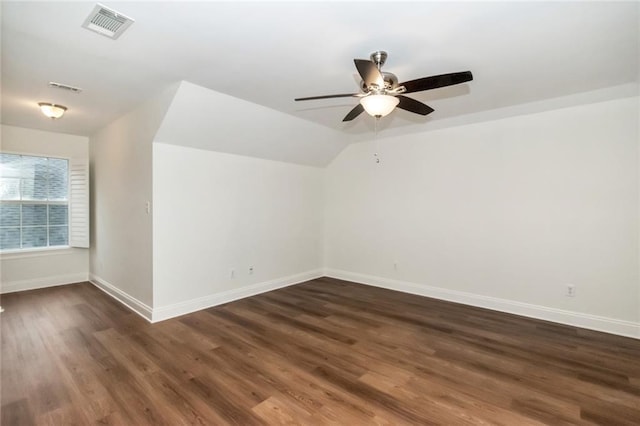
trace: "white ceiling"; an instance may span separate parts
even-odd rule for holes
[[[437,111],[425,118],[399,110],[384,119],[386,128],[402,127],[404,132],[422,131],[437,120],[638,82],[638,2],[550,2],[265,2],[117,2],[105,0],[104,4],[134,18],[136,22],[115,42],[80,27],[96,2],[2,2],[2,123],[12,125],[87,136],[177,81],[184,80],[353,135],[370,133],[372,120],[363,116],[350,123],[340,122],[357,101],[349,98],[294,103],[295,97],[358,91],[353,58],[365,58],[376,49],[390,52],[384,70],[396,73],[400,81],[449,72],[472,70],[474,82],[410,95],[432,106]],[[39,113],[37,101],[61,103],[70,109],[63,119],[52,122]],[[79,95],[47,87],[49,80],[84,88]],[[252,119],[248,114],[245,121],[249,127]],[[225,114],[214,109],[210,114]]]

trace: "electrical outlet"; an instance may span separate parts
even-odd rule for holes
[[[248,271],[249,275],[252,275],[254,272],[254,267],[252,266],[250,267],[249,267]]]
[[[399,268],[399,265],[398,261],[394,261],[393,266],[395,271],[396,269],[396,272]]]
[[[230,272],[230,278],[233,279],[235,278],[235,269],[231,269]]]
[[[569,297],[575,297],[576,294],[576,290],[574,285],[570,284],[566,286],[566,296]]]

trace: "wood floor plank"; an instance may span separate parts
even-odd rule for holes
[[[0,419],[3,425],[81,425],[90,424],[155,425],[289,424],[446,425],[640,425],[640,341],[543,321],[326,278],[322,278],[151,325],[88,283],[3,295],[2,304],[6,311],[0,316],[1,362]]]
[[[35,424],[34,413],[30,407],[27,399],[23,398],[3,405],[1,409],[0,423],[4,425],[28,425]]]

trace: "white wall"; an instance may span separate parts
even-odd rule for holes
[[[152,201],[152,142],[177,87],[172,87],[99,131],[90,138],[90,160],[92,169],[91,190],[91,238],[90,269],[92,282],[133,308],[143,316],[150,318],[150,308],[153,301],[152,260],[152,215],[146,211],[146,203]]]
[[[154,319],[162,319],[322,275],[323,191],[324,169],[159,143],[153,143],[153,160],[154,236],[153,243]],[[253,274],[249,274],[249,267],[255,268]],[[232,268],[236,275],[231,278]]]
[[[640,337],[638,225],[639,212],[638,149],[638,98],[628,98],[379,140],[380,165],[374,164],[372,143],[352,144],[327,168],[326,207],[326,264],[329,275],[422,294],[616,332]],[[566,284],[576,285],[576,297],[564,296]]]
[[[9,253],[0,255],[0,292],[5,293],[9,292],[84,281],[88,280],[88,249],[69,248],[66,249],[42,250],[18,253]],[[0,150],[7,152],[55,157],[84,159],[88,158],[88,138],[79,136],[42,131],[3,125],[0,127],[1,135]]]

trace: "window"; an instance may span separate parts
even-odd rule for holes
[[[69,245],[69,160],[65,159],[0,153],[0,250],[7,250],[48,247]]]

